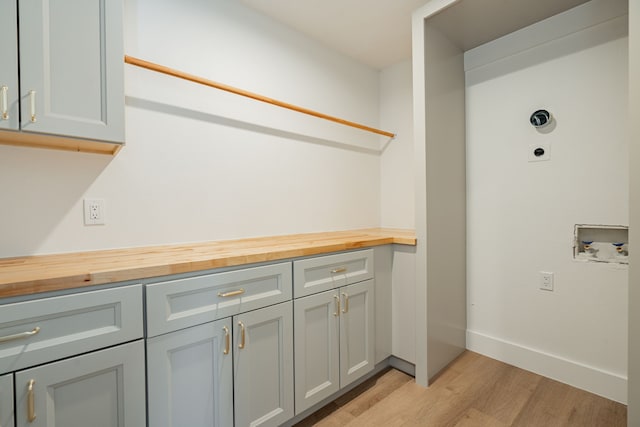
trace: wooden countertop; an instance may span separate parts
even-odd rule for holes
[[[195,271],[291,258],[390,244],[416,245],[415,233],[411,230],[385,229],[363,229],[347,231],[291,235],[234,240],[121,249],[0,259],[0,298],[13,296],[28,295],[37,293],[148,278]]]

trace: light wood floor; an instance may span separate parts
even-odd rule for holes
[[[444,370],[428,389],[418,386],[412,377],[393,369],[385,371],[298,423],[295,427],[318,426],[382,426],[387,427],[408,426],[459,427],[504,427],[508,426],[547,427],[575,426],[580,427],[626,427],[626,406],[564,384],[471,352],[467,351]]]

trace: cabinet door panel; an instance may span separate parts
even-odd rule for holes
[[[124,142],[123,29],[123,6],[121,0],[19,0],[21,109],[21,130],[119,142]]]
[[[340,388],[344,387],[374,369],[375,344],[374,297],[374,284],[373,279],[345,287],[340,289],[342,300],[342,308],[340,328]]]
[[[0,39],[1,43],[0,48],[0,129],[8,129],[19,130],[18,97],[18,64],[17,13],[15,0],[0,0]],[[6,98],[6,113],[5,110],[5,96]]]
[[[14,393],[13,386],[13,374],[8,374],[0,377],[0,426],[5,427],[14,427],[14,416],[13,412],[14,410],[13,406],[14,401],[13,397]]]
[[[16,426],[21,427],[52,427],[56,426],[75,427],[84,427],[88,425],[95,427],[137,427],[145,425],[144,346],[142,340],[21,371],[15,373],[16,391]],[[28,398],[29,394],[28,387],[33,380],[34,420],[29,421]]]
[[[233,425],[232,376],[232,354],[230,345],[228,354],[224,354],[226,346],[225,329],[231,334],[231,319],[228,318],[149,339],[147,345],[149,425],[155,427],[179,427],[183,426],[196,427],[225,427]]]
[[[300,413],[331,395],[339,390],[339,314],[336,299],[340,293],[336,290],[297,299],[294,303],[294,319],[295,365],[296,369],[295,382],[295,402],[296,414]]]
[[[234,316],[234,383],[235,427],[253,426],[278,426],[294,416],[293,387],[293,323],[292,302],[291,301]],[[241,345],[243,341],[242,327],[244,330],[244,346]]]

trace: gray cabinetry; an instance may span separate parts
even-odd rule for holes
[[[292,301],[287,302],[234,316],[234,383],[235,427],[278,426],[294,416],[293,372],[293,316]]]
[[[231,317],[148,339],[147,344],[148,392],[149,425],[155,427],[178,427],[182,426],[199,427],[228,427],[233,425],[233,395]]]
[[[88,425],[100,427],[138,427],[146,424],[145,397],[145,365],[142,320],[142,285],[122,287],[7,304],[0,307],[0,373],[7,373],[0,380],[0,426],[13,425],[21,427],[82,427]],[[15,413],[7,415],[5,398],[7,388],[12,389]]]
[[[14,407],[13,374],[7,374],[0,377],[0,427],[14,427]]]
[[[340,385],[342,389],[364,375],[374,369],[375,345],[374,298],[374,284],[373,279],[352,285],[340,289],[341,302],[340,327]]]
[[[374,369],[375,361],[374,284],[373,279],[352,285],[294,300],[295,344],[295,396],[296,414],[300,413],[333,394]]]
[[[16,427],[84,427],[89,425],[93,427],[137,427],[145,425],[144,346],[142,340],[21,371],[15,373],[16,389]]]
[[[0,374],[93,350],[140,338],[143,334],[142,289],[140,285],[60,296],[4,305],[0,307]]]
[[[374,253],[372,249],[363,250],[310,258],[294,262],[294,297],[297,298],[365,280],[374,278]]]
[[[124,143],[124,74],[123,51],[123,1],[117,0],[0,0],[0,34],[2,38],[0,69],[0,128],[39,134],[66,138]],[[22,132],[0,135],[1,140],[16,143],[27,140]],[[30,145],[48,145],[40,139],[34,141],[31,135]],[[6,92],[7,119],[2,119]]]
[[[19,104],[18,99],[19,95],[18,86],[18,51],[17,8],[16,0],[0,0],[0,110],[0,129],[11,129],[15,130],[19,129]]]
[[[294,276],[300,280],[294,283],[294,295],[307,295],[294,300],[295,380],[295,398],[296,414],[300,414],[374,369],[375,365],[375,289],[373,277],[373,251],[367,250],[301,260],[294,263]],[[308,295],[314,290],[327,288],[331,290]],[[357,282],[364,278],[369,279]]]
[[[147,315],[148,401],[150,426],[156,427],[188,425],[192,427],[227,426],[279,426],[294,416],[293,380],[293,323],[291,262],[209,274],[147,285]]]
[[[290,300],[292,295],[291,272],[291,262],[276,264],[198,276],[147,285],[147,336],[153,336],[222,318],[269,305]]]

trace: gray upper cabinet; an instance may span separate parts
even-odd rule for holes
[[[19,130],[18,97],[18,52],[17,23],[16,0],[0,0],[0,129],[8,129]]]
[[[124,142],[123,10],[122,0],[19,0],[19,27],[21,130],[26,131],[114,142]],[[11,0],[1,0],[8,4]]]
[[[0,427],[14,427],[14,421],[13,378],[13,374],[8,374],[0,377]]]

